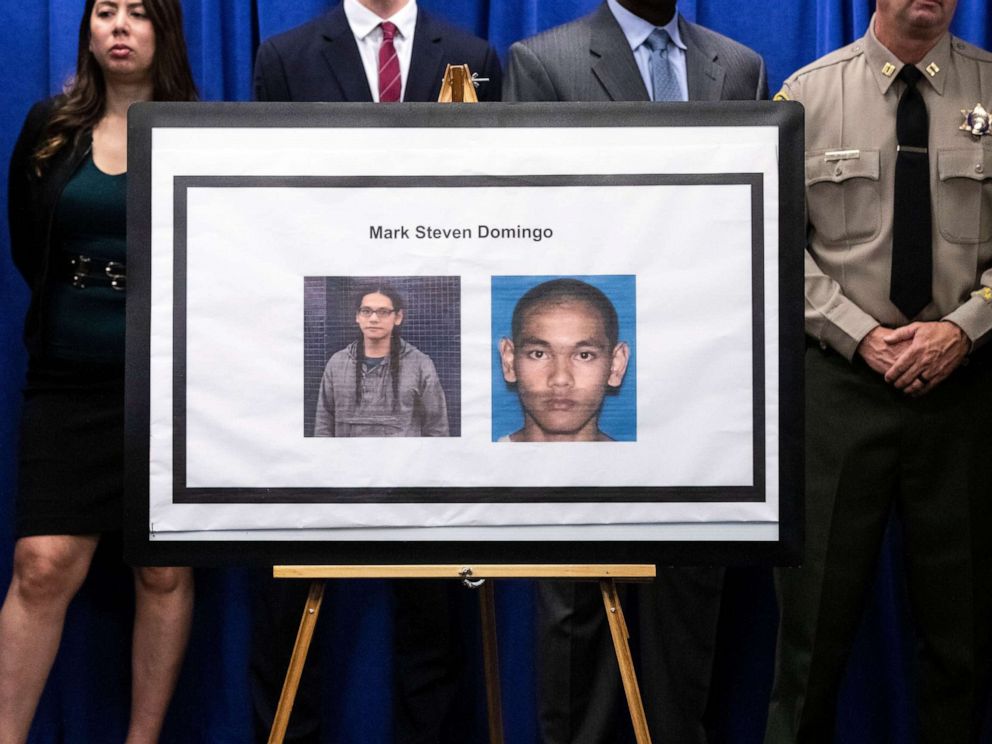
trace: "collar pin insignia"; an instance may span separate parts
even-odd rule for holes
[[[895,72],[896,68],[892,63],[886,62],[883,66],[881,70],[882,74],[887,77],[891,77]]]
[[[965,118],[959,129],[968,131],[975,136],[980,136],[989,134],[990,128],[990,113],[979,103],[970,111],[963,109],[961,111]]]
[[[925,67],[926,71],[931,77],[935,77],[938,72],[940,72],[940,68],[935,62],[931,62],[926,68]]]

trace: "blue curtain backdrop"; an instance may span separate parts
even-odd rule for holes
[[[31,743],[101,744],[123,740],[127,713],[131,594],[129,574],[119,565],[119,546],[107,545],[85,588],[71,607],[62,647],[32,731]],[[251,737],[246,673],[250,614],[244,569],[198,570],[195,625],[189,653],[164,736],[164,742],[242,743]],[[389,694],[391,674],[389,594],[380,582],[341,582],[331,587],[320,624],[326,629],[315,651],[323,657],[328,742],[376,744],[390,741]],[[881,570],[840,701],[838,742],[912,742],[911,640],[898,561],[900,534],[893,530],[883,553]],[[771,678],[776,616],[769,570],[732,568],[728,575],[710,715],[716,742],[760,742]],[[864,33],[873,4],[864,0],[679,0],[682,14],[759,50],[767,62],[772,92],[791,71]],[[250,97],[253,56],[259,40],[312,18],[332,4],[323,0],[185,0],[186,30],[195,77],[206,100],[245,100]],[[72,70],[81,0],[38,0],[0,4],[0,66],[4,79],[0,97],[0,152],[6,160],[30,103],[58,90]],[[27,299],[23,283],[10,264],[6,225],[0,229],[0,591],[8,584],[13,546],[11,522],[17,425],[24,360],[19,333]],[[536,742],[532,584],[507,581],[497,588],[507,740],[514,744]],[[511,42],[592,10],[599,0],[423,0],[422,6],[491,40],[503,56]],[[960,0],[954,30],[961,37],[988,49],[992,40],[992,17],[988,0]],[[465,742],[485,742],[478,654],[465,659],[475,684],[465,699]],[[470,601],[465,601],[464,624],[471,633],[479,632]],[[0,197],[6,202],[6,166],[0,177]]]

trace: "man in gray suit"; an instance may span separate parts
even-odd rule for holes
[[[608,0],[591,14],[511,46],[503,97],[505,101],[668,101],[760,100],[767,97],[766,72],[759,54],[717,33],[686,21],[677,13],[674,0]],[[639,618],[635,653],[639,654],[641,690],[650,729],[657,738],[681,744],[706,744],[703,719],[707,705],[723,579],[723,568],[661,568],[656,582],[628,593],[630,615]],[[623,724],[620,679],[597,585],[547,581],[538,586],[539,719],[543,744],[599,744],[616,741]]]
[[[503,101],[538,101],[761,100],[767,98],[766,72],[762,58],[752,50],[717,33],[687,21],[677,13],[675,0],[608,0],[589,15],[514,44],[509,53],[509,67],[503,94]],[[652,95],[649,37],[656,27],[668,34],[667,57],[681,88],[681,98],[664,98]]]

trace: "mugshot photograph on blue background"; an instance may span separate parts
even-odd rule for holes
[[[565,278],[583,281],[602,291],[612,303],[617,313],[619,326],[618,342],[625,342],[629,348],[629,358],[625,375],[619,389],[605,393],[599,419],[599,429],[612,439],[619,442],[637,441],[636,354],[636,277],[632,275],[546,275],[542,276],[493,276],[492,284],[492,438],[494,442],[522,428],[524,419],[515,385],[507,383],[503,376],[499,351],[500,340],[511,337],[512,316],[516,304],[528,290],[547,281]]]

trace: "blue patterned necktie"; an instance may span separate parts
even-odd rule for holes
[[[649,67],[652,84],[652,101],[682,101],[682,93],[674,70],[668,59],[668,50],[670,39],[668,32],[660,28],[655,28],[643,43],[650,52]]]

